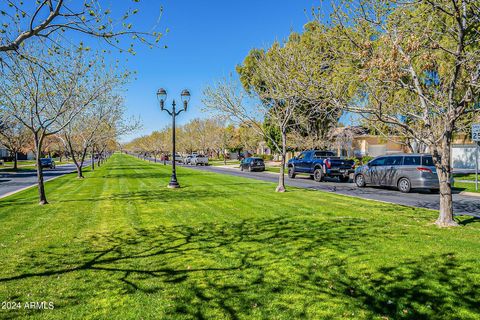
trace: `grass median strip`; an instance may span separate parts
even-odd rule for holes
[[[0,301],[52,301],[55,310],[0,310],[0,318],[30,317],[41,319],[81,318],[104,319],[200,318],[237,319],[349,318],[356,319],[408,318],[469,319],[479,318],[480,285],[479,224],[467,219],[462,220],[463,227],[445,230],[436,228],[432,223],[436,217],[436,212],[346,197],[328,193],[290,188],[286,194],[274,193],[274,184],[243,178],[181,168],[177,169],[182,188],[177,190],[166,189],[170,176],[170,167],[149,163],[118,153],[94,172],[87,170],[85,179],[80,180],[68,175],[46,184],[50,204],[41,208],[36,203],[36,190],[28,190],[0,201],[0,262]]]

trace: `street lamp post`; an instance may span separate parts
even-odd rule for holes
[[[171,179],[168,186],[170,188],[179,188],[180,186],[177,180],[176,173],[176,165],[175,161],[176,147],[176,137],[175,130],[176,132],[175,125],[176,127],[175,121],[176,117],[183,111],[187,110],[188,103],[190,99],[190,92],[186,89],[181,92],[181,99],[183,103],[183,109],[176,111],[176,103],[173,99],[172,106],[172,110],[165,109],[164,105],[167,97],[167,93],[165,89],[162,88],[157,91],[157,97],[159,101],[161,110],[167,112],[172,118],[172,164],[172,172]]]

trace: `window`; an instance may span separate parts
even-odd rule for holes
[[[401,165],[403,161],[403,157],[401,156],[393,156],[391,157],[387,157],[385,161],[385,165],[388,166],[396,166]]]
[[[420,165],[421,160],[419,156],[405,156],[404,159],[404,165],[409,165],[416,166]]]
[[[305,158],[305,153],[301,153],[297,158],[299,160],[301,160]]]
[[[384,157],[379,158],[375,159],[370,162],[370,166],[381,166],[385,165],[385,162],[386,158]]]
[[[316,153],[315,151],[314,157],[316,158],[329,157],[333,157],[336,155],[332,152],[326,151],[318,151]]]
[[[432,156],[423,156],[422,159],[422,165],[425,166],[433,166],[431,167],[435,166],[433,160]]]

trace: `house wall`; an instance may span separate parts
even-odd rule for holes
[[[5,158],[9,157],[9,153],[7,149],[0,147],[0,158]]]
[[[387,154],[392,154],[399,153],[408,152],[407,148],[400,142],[400,138],[393,137],[388,140],[382,137],[376,136],[359,136],[355,137],[352,145],[356,157],[370,156],[374,157]]]

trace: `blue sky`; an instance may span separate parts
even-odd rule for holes
[[[137,47],[137,56],[128,57],[128,68],[138,71],[137,80],[130,84],[125,97],[129,115],[139,115],[143,121],[144,129],[122,139],[126,141],[132,138],[170,125],[170,119],[166,113],[160,112],[155,94],[158,87],[164,87],[169,93],[169,104],[174,97],[178,100],[181,89],[187,88],[192,92],[192,98],[188,112],[180,115],[177,122],[184,123],[196,117],[205,117],[201,110],[201,95],[204,87],[234,71],[237,64],[241,63],[251,48],[268,47],[273,41],[285,39],[291,31],[301,31],[303,27],[311,18],[311,8],[320,6],[320,0],[207,0],[143,0],[138,16],[142,20],[135,26],[145,29],[154,25],[159,13],[159,8],[163,5],[164,11],[158,28],[161,30],[170,29],[160,43],[169,47],[165,49],[160,48],[150,49],[143,47]]]

